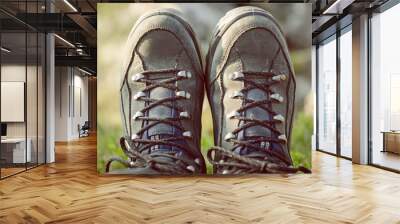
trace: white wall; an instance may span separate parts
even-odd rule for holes
[[[25,77],[27,71],[29,75],[33,72],[37,73],[36,72],[36,67],[30,66],[25,67],[25,65],[13,64],[3,64],[1,67],[1,81],[4,82],[26,82]],[[7,133],[8,137],[25,137],[25,130],[26,122],[7,122]],[[32,114],[28,113],[28,121],[36,120],[36,114]],[[28,92],[27,95],[29,98],[36,97],[36,89],[32,92]],[[30,103],[33,99],[27,99]],[[7,108],[1,108],[1,110],[7,110]],[[27,126],[31,127],[32,125]],[[34,115],[34,117],[31,116]]]
[[[70,81],[69,68],[65,67],[56,67],[55,70],[55,141],[68,141],[68,132],[69,102],[68,104],[69,98],[68,94],[69,92],[69,87]]]
[[[25,88],[25,82],[5,82],[1,81],[1,108],[5,108],[1,110],[1,122],[24,122],[25,120],[24,116]]]
[[[32,153],[32,161],[35,162],[37,157],[40,163],[44,163],[45,155],[44,157],[45,143],[45,132],[44,125],[45,127],[44,104],[45,97],[44,82],[44,74],[41,66],[20,64],[21,63],[10,63],[8,64],[2,64],[1,69],[1,82],[24,82],[26,86],[26,100],[19,112],[24,114],[26,111],[26,119],[21,122],[5,122],[7,125],[7,137],[12,138],[24,138],[26,135],[29,140],[30,146]],[[6,110],[13,110],[13,108],[3,106],[1,109],[3,113],[4,111],[11,112]],[[7,98],[7,95],[2,95],[2,98]],[[21,94],[25,93],[23,89]]]
[[[67,141],[79,138],[78,125],[83,125],[88,119],[88,78],[75,68],[69,67],[56,67],[56,75],[55,108],[55,122],[56,124],[55,141]]]
[[[72,138],[78,138],[79,136],[78,129],[78,125],[83,125],[85,121],[88,121],[88,78],[86,77],[81,76],[82,73],[76,74],[77,69],[73,71],[75,72],[73,86],[74,86],[73,90],[74,90],[72,98],[74,99],[74,103],[70,102],[75,106],[72,109],[71,130],[71,134]]]
[[[24,63],[24,65],[12,64],[3,64],[1,67],[1,81],[12,81],[25,82],[26,68]],[[7,136],[10,137],[25,137],[25,122],[10,122],[12,123],[7,123]],[[1,110],[5,110],[8,108],[1,108]],[[28,66],[28,70],[30,69]]]

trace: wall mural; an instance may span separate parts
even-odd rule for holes
[[[313,99],[311,92],[311,4],[298,4],[176,3],[140,3],[118,4],[103,3],[98,5],[98,168],[99,174],[162,175],[238,175],[258,173],[311,173],[311,147]]]

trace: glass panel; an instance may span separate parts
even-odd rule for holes
[[[351,30],[341,35],[340,40],[340,67],[341,71],[340,76],[340,109],[341,131],[341,155],[350,158],[352,157],[352,34]]]
[[[1,70],[1,107],[0,105],[2,128],[2,140],[0,146],[0,177],[2,178],[16,173],[45,162],[45,61],[45,35],[38,32],[24,23],[12,18],[5,14],[0,12],[0,19],[6,19],[8,23],[0,23],[1,56],[0,60]],[[10,12],[19,16],[23,16],[23,13],[43,13],[45,10],[45,0],[39,1],[1,1],[0,6]],[[34,23],[33,19],[29,19]]]
[[[312,70],[311,68],[312,74],[312,91],[314,96],[316,96],[316,91],[317,85],[316,87],[317,63],[317,56],[316,45],[312,45],[312,53],[311,62]],[[313,100],[313,126],[312,145],[312,150],[316,150],[317,123],[317,102],[316,104],[317,99],[315,97]]]
[[[8,176],[25,170],[26,162],[30,157],[30,151],[26,149],[26,121],[25,117],[26,73],[26,32],[4,33],[1,34],[1,42],[2,48],[7,50],[1,50],[1,121],[3,130],[1,144],[1,153],[2,177]]]
[[[396,28],[400,19],[400,5],[397,5],[392,8],[380,14],[374,15],[371,20],[372,30],[372,74],[371,81],[372,95],[371,99],[372,143],[372,163],[393,169],[400,170],[400,105],[399,101],[400,89],[400,66],[398,54],[400,51],[400,32]]]
[[[318,113],[318,146],[320,150],[326,151],[332,153],[336,153],[336,41],[335,37],[332,37],[332,40],[319,46],[318,51],[318,105],[319,109]]]
[[[45,163],[45,106],[45,61],[46,57],[45,50],[45,35],[40,33],[38,36],[39,40],[38,41],[38,94],[38,164],[42,164]]]
[[[27,49],[28,47],[27,54],[28,52],[27,59],[27,100],[26,98],[27,104],[27,136],[28,150],[31,150],[30,157],[31,157],[28,161],[28,167],[32,167],[37,165],[38,154],[37,152],[38,148],[37,137],[38,118],[37,120],[38,112],[38,106],[37,108],[38,100],[38,90],[37,86],[38,82],[38,69],[37,65],[38,61],[38,51],[37,47],[38,43],[38,37],[36,32],[28,32],[27,35]]]

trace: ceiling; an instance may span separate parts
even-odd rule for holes
[[[85,67],[95,73],[96,69],[97,16],[96,7],[96,3],[111,2],[131,2],[133,1],[107,0],[46,0],[38,0],[31,1],[21,0],[1,0],[0,5],[0,17],[2,28],[5,32],[17,32],[29,27],[41,32],[55,32],[58,36],[56,39],[56,63],[59,65],[68,65]],[[388,0],[269,0],[270,3],[280,2],[303,3],[312,3],[313,18],[311,22],[313,27],[313,39],[323,35],[329,27],[333,26],[339,20],[349,15],[354,15],[367,9],[377,7]],[[169,2],[167,1],[155,1],[158,2]]]

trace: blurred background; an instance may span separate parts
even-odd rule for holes
[[[295,71],[297,84],[296,93],[296,107],[291,139],[291,155],[296,166],[302,165],[311,169],[311,140],[313,125],[313,106],[311,87],[311,4],[305,3],[193,3],[126,3],[120,4],[102,3],[97,5],[98,13],[98,44],[98,73],[97,83],[98,87],[98,143],[97,168],[99,173],[104,173],[106,161],[112,156],[125,157],[119,146],[119,139],[122,135],[122,125],[120,113],[119,91],[123,68],[125,42],[131,29],[138,18],[146,11],[157,8],[174,8],[180,11],[191,25],[195,32],[204,58],[208,49],[210,39],[215,26],[220,18],[228,11],[236,7],[247,5],[257,6],[266,9],[278,20],[286,37]],[[201,147],[204,156],[209,147],[213,146],[213,131],[210,107],[205,96],[202,118],[202,134]],[[212,173],[211,165],[207,164],[208,175]],[[118,169],[118,164],[114,163],[114,169]]]

